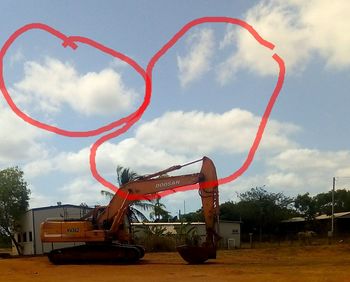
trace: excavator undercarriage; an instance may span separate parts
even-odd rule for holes
[[[52,250],[48,255],[49,260],[54,264],[87,264],[91,263],[98,264],[103,264],[136,263],[144,256],[145,252],[144,248],[142,246],[125,244],[115,244],[117,243],[109,244],[95,244],[88,244],[77,246]]]

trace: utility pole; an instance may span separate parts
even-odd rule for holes
[[[334,196],[335,192],[336,179],[337,178],[333,177],[333,181],[332,196],[332,209],[331,226],[331,236],[334,237],[334,208],[335,200]]]

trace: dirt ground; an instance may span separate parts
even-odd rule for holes
[[[140,263],[136,265],[64,265],[58,266],[50,264],[46,257],[35,257],[0,259],[0,281],[8,282],[13,281],[58,281],[62,282],[79,281],[89,282],[95,281],[112,282],[119,281],[203,281],[207,282],[214,281],[322,281],[350,281],[350,245],[346,244],[338,245],[311,246],[303,247],[298,246],[286,247],[274,247],[254,249],[242,249],[226,251],[219,251],[217,259],[202,265],[188,265],[181,259],[177,253],[147,253]]]

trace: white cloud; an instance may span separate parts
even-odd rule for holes
[[[237,193],[242,193],[254,187],[259,187],[266,186],[263,188],[270,192],[282,192],[288,196],[295,196],[298,194],[303,194],[308,192],[312,195],[328,191],[332,189],[332,177],[337,176],[337,189],[349,189],[350,185],[350,179],[348,178],[350,170],[350,151],[323,151],[305,148],[284,150],[267,159],[255,161],[255,166],[262,165],[262,169],[256,174],[251,175],[251,173],[245,174],[233,182],[220,186],[220,201],[237,200]]]
[[[97,154],[97,164],[99,169],[105,173],[115,176],[116,174],[116,168],[119,164],[124,167],[129,167],[136,172],[140,174],[151,173],[161,170],[176,164],[181,164],[189,160],[179,153],[175,155],[164,149],[164,146],[156,147],[148,146],[142,139],[134,138],[128,138],[117,144],[113,144],[109,142],[103,144]]]
[[[237,52],[233,52],[218,68],[218,78],[221,83],[226,83],[238,69],[247,69],[262,75],[276,75],[278,70],[277,65],[271,57],[274,52],[280,55],[285,61],[288,73],[301,73],[314,54],[318,54],[325,59],[327,66],[337,69],[348,68],[350,64],[350,34],[346,31],[350,30],[350,20],[348,16],[350,9],[350,2],[346,0],[333,1],[323,0],[300,1],[296,0],[271,0],[269,1],[262,1],[247,11],[245,20],[256,29],[263,38],[275,44],[276,48],[272,51],[260,45],[246,30],[229,28],[224,38],[220,44],[220,48],[226,48],[230,45],[237,42]]]
[[[332,176],[346,176],[350,174],[342,174],[350,171],[350,151],[332,151],[324,152],[312,149],[296,149],[282,150],[270,159],[258,160],[256,165],[267,163],[259,173],[254,175],[246,174],[233,182],[220,186],[220,202],[237,199],[237,193],[244,192],[251,188],[265,185],[265,189],[270,192],[282,192],[290,196],[294,196],[299,193],[303,194],[307,192],[314,194],[327,191],[331,188]],[[102,175],[114,183],[116,183],[115,169],[117,164],[129,167],[142,174],[154,172],[176,164],[181,164],[189,160],[176,154],[172,154],[163,149],[152,149],[141,143],[135,138],[129,138],[118,144],[105,143],[99,150],[97,164]],[[73,152],[59,155],[56,160],[57,170],[64,173],[66,179],[70,179],[69,175],[74,176],[67,184],[55,192],[55,198],[65,203],[79,204],[85,202],[91,205],[106,203],[106,199],[100,195],[100,191],[106,189],[91,177],[90,173],[84,161],[80,160],[81,156],[86,154],[87,147],[74,154]],[[172,213],[172,215],[176,215],[179,209],[183,210],[183,204],[185,200],[187,212],[200,207],[200,200],[196,190],[185,192],[180,192],[165,198],[162,201]],[[57,203],[52,198],[35,192],[31,200],[31,207]],[[71,170],[78,166],[86,167],[79,172]],[[342,181],[338,188],[348,188]],[[191,167],[192,172],[198,172],[198,168]],[[185,173],[180,170],[180,174]],[[66,161],[63,156],[67,157]]]
[[[48,157],[44,159],[39,159],[27,163],[23,168],[26,180],[30,183],[34,183],[42,178],[51,179],[49,186],[41,187],[42,188],[50,189],[49,193],[43,190],[39,191],[37,187],[29,186],[32,191],[30,199],[30,208],[50,205],[54,205],[58,202],[80,205],[79,204],[84,202],[92,206],[99,204],[106,204],[106,198],[100,194],[100,190],[108,190],[104,186],[92,178],[89,167],[89,148],[84,148],[76,152],[61,152],[56,155]],[[58,187],[55,179],[61,179],[61,178],[65,179],[66,185]]]
[[[57,200],[55,201],[54,197],[46,195],[43,194],[36,190],[36,189],[33,185],[29,185],[28,189],[29,188],[31,190],[30,199],[29,204],[30,202],[30,208],[34,208],[52,205],[55,205],[57,202]]]
[[[102,185],[95,181],[91,179],[83,178],[75,178],[74,180],[64,186],[60,189],[61,195],[61,201],[66,203],[70,203],[78,205],[82,203],[85,203],[91,206],[98,204],[104,204],[108,203],[108,199],[105,196],[101,195],[101,190],[106,190]]]
[[[68,174],[86,176],[90,175],[89,158],[90,148],[84,148],[76,152],[70,152],[62,151],[58,153],[53,152],[49,152],[45,157],[37,158],[33,160],[26,163],[23,168],[27,179],[34,179],[38,177],[42,177],[49,174],[53,172],[58,172]]]
[[[113,183],[116,183],[116,167],[119,165],[130,168],[140,174],[151,173],[161,170],[176,164],[183,164],[207,154],[211,155],[220,152],[228,154],[238,154],[247,152],[256,133],[260,118],[247,111],[239,109],[234,109],[222,114],[195,112],[169,112],[152,121],[146,122],[135,129],[135,136],[124,140],[117,144],[107,142],[101,146],[97,153],[96,161],[98,170],[102,176]],[[78,179],[90,178],[89,157],[90,149],[86,147],[76,152],[61,152],[54,156],[41,159],[27,164],[25,168],[26,173],[33,178],[41,176],[45,173],[57,173]],[[299,129],[295,125],[273,121],[267,127],[267,133],[263,140],[261,149],[265,151],[279,151],[296,146],[288,137]],[[175,173],[180,174],[199,171],[200,163]],[[71,193],[76,184],[69,184],[68,192]]]
[[[291,149],[281,152],[269,160],[266,161],[269,166],[267,170],[268,175],[266,184],[276,187],[280,186],[280,187],[295,193],[304,193],[308,192],[313,193],[318,193],[321,191],[326,191],[330,189],[333,176],[347,176],[346,173],[350,171],[350,151],[322,151],[314,149],[300,148],[298,149]]]
[[[293,189],[301,187],[303,184],[298,175],[294,173],[284,173],[278,172],[280,173],[273,173],[269,174],[266,178],[266,183],[267,187],[280,187],[284,189],[288,188],[289,189]]]
[[[25,178],[31,180],[36,178],[37,177],[41,177],[55,170],[55,168],[52,160],[47,158],[41,158],[27,163],[23,166],[23,170],[25,174]]]
[[[248,176],[244,175],[233,182],[232,182],[219,186],[219,199],[220,203],[222,203],[228,201],[236,201],[238,198],[238,194],[243,193],[250,189],[254,187],[260,187],[266,184],[266,176],[262,173],[258,175],[253,175]],[[271,188],[270,186],[269,189]]]
[[[48,197],[47,195],[34,191],[30,201],[30,207],[44,206],[54,204],[58,201],[65,203],[78,204],[85,202],[90,205],[101,204],[106,204],[107,199],[100,195],[100,190],[109,190],[92,178],[89,166],[89,148],[84,148],[76,152],[61,152],[54,156],[48,157],[46,159],[36,160],[27,164],[24,168],[26,178],[31,182],[35,182],[36,178],[39,179],[45,175],[52,180],[53,184],[50,188],[56,190],[52,193],[55,197]],[[112,183],[117,184],[116,168],[119,165],[130,168],[139,174],[153,173],[177,164],[183,164],[190,160],[183,156],[171,154],[161,148],[157,149],[146,146],[141,142],[135,138],[128,138],[117,144],[107,142],[101,146],[97,153],[97,158],[96,162],[99,173],[106,179]],[[199,172],[198,165],[189,167],[175,173],[179,174]],[[56,177],[66,179],[67,184],[62,187],[58,187],[54,183]],[[174,198],[171,203],[173,204]]]
[[[55,157],[54,160],[54,166],[60,171],[65,173],[76,174],[85,174],[89,173],[89,162],[90,148],[84,147],[86,148],[83,148],[77,152],[62,152]]]
[[[346,165],[350,165],[350,152],[346,151],[342,151],[332,152],[334,151],[325,152],[314,149],[291,149],[282,152],[268,162],[271,165],[278,167],[282,170],[290,170],[302,172],[308,169],[313,169],[321,171],[333,171],[333,173],[340,167]]]
[[[214,48],[214,34],[213,30],[206,28],[195,31],[189,38],[187,44],[191,46],[188,54],[184,56],[177,56],[177,62],[179,70],[179,76],[180,82],[182,87],[186,87],[190,83],[198,79],[210,70],[211,59],[213,54]]]
[[[342,167],[338,169],[337,170],[334,176],[335,176],[346,179],[350,180],[350,165],[346,167]],[[350,185],[348,185],[349,189],[350,187]],[[348,181],[349,183],[350,184],[350,181]]]
[[[350,30],[350,19],[349,15],[350,11],[350,2],[346,0],[329,1],[327,0],[315,0],[309,1],[305,4],[300,0],[299,7],[300,5],[302,21],[310,26],[311,36],[306,42],[308,44],[318,52],[325,58],[328,66],[337,69],[348,68],[350,64],[350,58],[349,54],[350,50],[350,35],[348,31]]]
[[[24,74],[24,78],[20,81],[15,83],[13,87],[17,95],[21,95],[29,97],[22,101],[28,103],[29,98],[33,106],[44,112],[55,113],[60,112],[63,106],[67,105],[77,112],[87,116],[94,115],[109,115],[127,111],[132,107],[137,97],[136,91],[130,88],[126,87],[120,74],[110,68],[105,69],[99,72],[90,72],[82,75],[71,65],[52,58],[47,58],[42,65],[37,62],[31,61],[25,63]]]
[[[17,49],[14,53],[14,54],[11,55],[9,61],[11,67],[15,64],[24,60],[25,58],[23,53],[21,49]]]
[[[96,164],[99,172],[105,177],[116,184],[116,169],[118,165],[130,168],[139,174],[152,173],[166,168],[173,165],[185,163],[190,160],[181,155],[173,155],[161,148],[156,149],[143,144],[141,141],[135,138],[128,138],[117,144],[107,142],[102,145],[97,152]],[[66,175],[77,176],[81,178],[91,177],[90,167],[89,162],[90,148],[85,147],[78,151],[74,152],[61,152],[55,155],[48,156],[42,159],[29,162],[23,167],[26,175],[30,180],[54,172]]]
[[[32,159],[46,157],[48,152],[44,144],[38,140],[47,136],[47,135],[38,129],[30,126],[19,118],[8,108],[3,107],[2,103],[0,103],[0,127],[1,131],[0,146],[0,165],[7,165],[11,164],[16,165]]]
[[[192,190],[190,191],[180,192],[173,194],[161,199],[161,202],[165,205],[167,210],[171,212],[171,216],[175,216],[179,214],[179,209],[182,215],[184,212],[188,213],[192,211],[198,210],[202,205],[200,196],[198,192],[198,190]]]
[[[239,109],[233,109],[222,114],[195,112],[167,112],[162,116],[140,126],[136,131],[136,138],[144,144],[154,148],[162,148],[169,152],[180,154],[201,155],[216,152],[232,153],[230,154],[247,152],[252,144],[256,134],[261,117],[255,116],[250,112]],[[293,142],[289,140],[288,136],[299,130],[298,127],[291,124],[273,121],[268,124],[266,135],[264,135],[261,148],[268,150],[279,150],[296,146]]]
[[[214,155],[219,152],[223,152],[229,158],[236,154],[243,154],[247,152],[255,135],[260,118],[247,111],[239,109],[234,109],[222,114],[195,112],[169,112],[160,117],[145,123],[136,128],[134,137],[130,137],[117,144],[107,142],[101,146],[97,153],[97,168],[101,175],[112,183],[116,183],[116,169],[117,165],[128,167],[140,174],[152,173],[176,164],[182,164],[208,153]],[[257,175],[244,175],[232,183],[220,187],[221,202],[236,198],[236,192],[243,192],[253,187],[265,185],[268,191],[277,192],[285,192],[288,196],[306,192],[315,193],[326,191],[333,176],[341,176],[340,172],[347,173],[350,169],[350,151],[325,152],[304,148],[292,141],[291,136],[301,129],[295,125],[271,120],[268,125],[259,151],[264,152],[264,159],[256,158],[255,167],[262,167]],[[67,179],[68,183],[62,188],[57,188],[58,197],[61,201],[78,204],[84,202],[91,204],[101,201],[99,191],[105,188],[91,177],[89,166],[89,148],[85,147],[76,152],[61,152],[51,158],[48,157],[28,164],[25,169],[32,177],[41,176],[45,173],[55,173]],[[200,204],[198,200],[195,192],[179,193],[163,200],[175,214],[185,199],[188,210],[198,208]],[[180,174],[200,171],[198,166],[190,166],[187,171],[182,170],[175,173]]]

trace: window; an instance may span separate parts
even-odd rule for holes
[[[236,234],[239,233],[238,229],[232,229],[232,234]]]
[[[27,242],[27,239],[26,232],[23,232],[23,242]]]
[[[32,231],[29,231],[29,242],[32,242],[33,240],[32,235]]]
[[[22,240],[21,241],[22,238],[21,233],[17,233],[17,240],[19,244]]]

